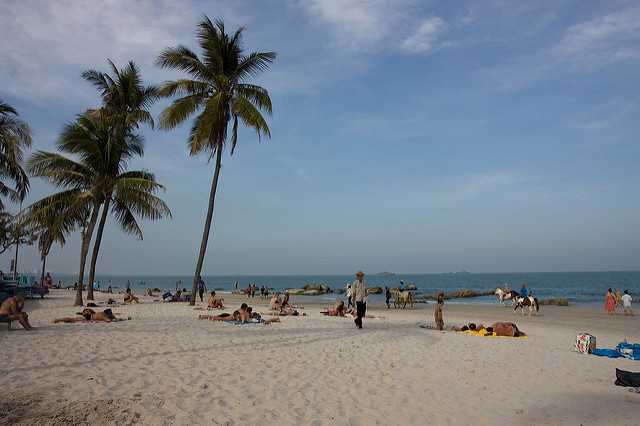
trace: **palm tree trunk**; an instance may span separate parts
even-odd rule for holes
[[[14,263],[14,280],[17,280],[18,278],[18,262],[19,242],[19,237],[16,240],[15,256]],[[19,236],[19,231],[18,230],[18,234]]]
[[[15,251],[14,272],[14,280],[18,280],[18,258],[19,246],[21,231],[20,226],[19,228],[17,224],[16,226],[17,232],[16,247]],[[22,213],[22,200],[20,203],[20,216]]]
[[[41,280],[40,282],[43,287],[44,281],[45,272],[46,258],[48,256],[44,255],[42,257],[42,267]]]
[[[83,234],[82,239],[81,254],[78,284],[74,306],[83,306],[83,297],[82,293],[86,260],[93,231],[96,224],[100,206],[97,202],[92,211],[89,222]]]
[[[94,300],[93,293],[93,284],[95,277],[95,272],[98,254],[105,225],[109,210],[110,203],[111,199],[111,194],[108,195],[103,206],[102,213],[93,247],[89,277],[88,285],[87,300]]]
[[[217,149],[216,162],[214,175],[210,192],[209,203],[200,249],[193,281],[192,293],[190,303],[191,305],[195,305],[195,296],[197,293],[197,289],[198,281],[200,276],[207,247],[214,209],[215,199],[218,182],[221,166],[222,150],[220,146]]]

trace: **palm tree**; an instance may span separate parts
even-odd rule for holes
[[[154,194],[165,188],[155,181],[154,175],[147,171],[126,171],[128,161],[133,157],[143,155],[143,138],[130,130],[124,136],[124,141],[117,142],[111,137],[112,131],[110,120],[106,115],[90,112],[77,118],[76,122],[66,125],[59,138],[57,145],[59,151],[79,157],[78,161],[66,157],[61,154],[39,151],[33,154],[28,163],[28,167],[32,175],[44,178],[53,184],[66,189],[39,201],[44,205],[53,206],[60,203],[69,219],[82,226],[82,243],[78,293],[76,297],[76,304],[82,304],[82,287],[85,264],[91,238],[101,209],[101,220],[95,244],[99,244],[109,208],[112,207],[112,211],[124,232],[135,235],[142,240],[143,234],[136,218],[155,220],[172,215],[166,204]],[[92,260],[92,270],[96,267],[97,253],[94,249],[95,256]],[[88,288],[91,289],[93,281],[91,275]]]
[[[74,230],[77,224],[77,218],[73,215],[67,213],[67,205],[62,198],[50,203],[40,201],[33,204],[27,209],[24,215],[25,222],[34,229],[38,237],[38,247],[41,255],[42,263],[41,282],[43,284],[46,270],[46,260],[54,243],[58,243],[61,247],[65,245],[66,241],[66,236]]]
[[[212,221],[223,150],[227,142],[228,129],[231,124],[230,149],[231,156],[236,148],[239,119],[245,125],[255,130],[259,138],[263,134],[270,138],[270,131],[261,111],[271,114],[272,104],[267,90],[247,81],[266,69],[276,58],[275,52],[256,52],[244,54],[242,46],[242,34],[245,28],[240,28],[232,35],[226,34],[224,24],[220,19],[213,22],[207,16],[198,24],[197,37],[202,53],[202,59],[185,46],[169,47],[162,51],[156,62],[160,67],[185,71],[191,78],[165,82],[160,89],[159,95],[163,97],[181,96],[161,113],[160,126],[164,129],[172,129],[198,112],[192,126],[188,141],[190,155],[207,154],[210,160],[216,156],[214,173],[209,198],[208,208],[197,262],[193,280],[193,295],[196,294],[198,280],[201,273]],[[195,304],[195,297],[191,297],[191,305]]]
[[[100,109],[91,111],[92,114],[99,114],[108,120],[109,136],[115,143],[125,144],[134,139],[129,138],[132,129],[137,129],[140,123],[147,124],[153,129],[154,122],[149,109],[158,96],[156,87],[151,85],[145,86],[142,81],[139,70],[135,63],[131,61],[122,69],[118,69],[112,61],[108,60],[112,75],[95,70],[88,70],[83,73],[83,77],[97,88],[101,96],[103,105]],[[103,196],[102,211],[94,243],[89,274],[89,284],[87,296],[89,300],[93,300],[93,285],[97,260],[104,230],[111,203],[111,192],[107,189]],[[137,154],[142,155],[142,150]],[[116,216],[120,213],[115,211]],[[114,204],[115,209],[119,207]]]
[[[6,103],[0,101],[0,175],[3,179],[7,178],[12,181],[14,187],[7,186],[4,181],[0,181],[0,196],[8,197],[13,201],[22,201],[29,189],[29,181],[27,175],[22,167],[23,150],[30,147],[32,143],[30,128],[26,123],[19,119],[16,110]],[[0,211],[4,209],[4,204],[0,197]]]

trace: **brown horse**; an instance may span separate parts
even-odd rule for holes
[[[410,305],[413,309],[413,296],[412,292],[407,290],[401,291],[397,288],[393,288],[390,290],[394,300],[394,308],[398,309],[401,305],[404,310],[408,302]]]

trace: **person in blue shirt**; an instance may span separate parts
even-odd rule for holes
[[[521,289],[520,288],[520,293],[521,297],[527,298],[528,296],[527,284],[525,283],[523,283]]]

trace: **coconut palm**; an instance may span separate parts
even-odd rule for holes
[[[90,114],[98,114],[108,121],[109,134],[114,143],[125,144],[132,141],[129,137],[133,129],[137,129],[140,124],[147,124],[153,129],[154,122],[149,109],[158,96],[156,87],[151,85],[144,85],[138,68],[135,63],[131,61],[122,69],[118,69],[112,61],[108,60],[111,74],[89,69],[83,73],[83,77],[97,88],[102,99],[102,106],[97,110],[92,110]],[[103,194],[104,201],[93,247],[89,276],[88,299],[93,300],[93,286],[96,264],[100,248],[105,225],[111,204],[111,195],[108,191]]]
[[[82,243],[78,293],[76,297],[76,303],[83,301],[81,290],[84,274],[84,269],[90,241],[100,213],[101,218],[94,245],[99,244],[109,210],[113,214],[124,232],[142,239],[143,234],[137,218],[155,220],[171,215],[169,208],[155,193],[165,188],[155,181],[154,175],[147,171],[127,171],[128,161],[135,156],[141,156],[144,150],[142,137],[130,130],[124,136],[124,141],[116,141],[112,136],[111,122],[106,115],[90,112],[77,118],[76,122],[67,124],[60,135],[57,145],[58,151],[79,157],[77,161],[61,154],[39,151],[33,154],[27,165],[32,175],[44,178],[53,184],[66,189],[42,200],[42,204],[52,206],[60,204],[70,220],[82,226]],[[96,268],[97,250],[92,261],[92,270]],[[93,276],[90,276],[88,289],[92,288]],[[91,297],[88,291],[87,298]]]
[[[160,67],[183,71],[189,74],[189,78],[166,82],[160,87],[159,95],[163,97],[180,96],[160,114],[160,128],[172,129],[196,113],[188,139],[189,155],[207,154],[210,160],[215,156],[215,168],[209,198],[208,208],[197,262],[193,280],[193,294],[195,295],[198,281],[202,268],[210,231],[224,146],[230,142],[230,154],[234,152],[236,146],[239,120],[246,126],[255,130],[259,138],[262,134],[270,138],[270,131],[261,111],[271,114],[272,104],[267,90],[262,87],[249,83],[250,79],[267,69],[277,55],[273,52],[256,52],[245,54],[242,47],[242,34],[245,28],[240,28],[232,35],[226,33],[224,24],[220,19],[213,22],[206,16],[197,26],[197,37],[202,53],[202,58],[185,46],[169,47],[162,51],[156,62]],[[229,142],[227,138],[229,127],[231,131]],[[191,297],[191,304],[195,304],[195,297]]]
[[[58,243],[61,247],[65,245],[67,235],[74,231],[77,224],[77,218],[67,213],[68,207],[64,201],[64,198],[59,198],[57,202],[42,202],[42,200],[29,206],[24,214],[24,219],[26,223],[33,228],[38,237],[38,248],[40,252],[42,262],[41,283],[44,282],[46,267],[46,260],[54,243]]]
[[[28,177],[22,166],[23,154],[23,150],[30,147],[32,143],[30,128],[26,123],[19,119],[16,110],[6,103],[0,100],[0,175],[2,179],[0,182],[0,196],[7,197],[13,201],[20,201],[24,199],[29,188],[29,182]],[[7,185],[3,180],[6,178],[13,182],[13,187]],[[4,209],[4,203],[0,197],[0,211]]]

